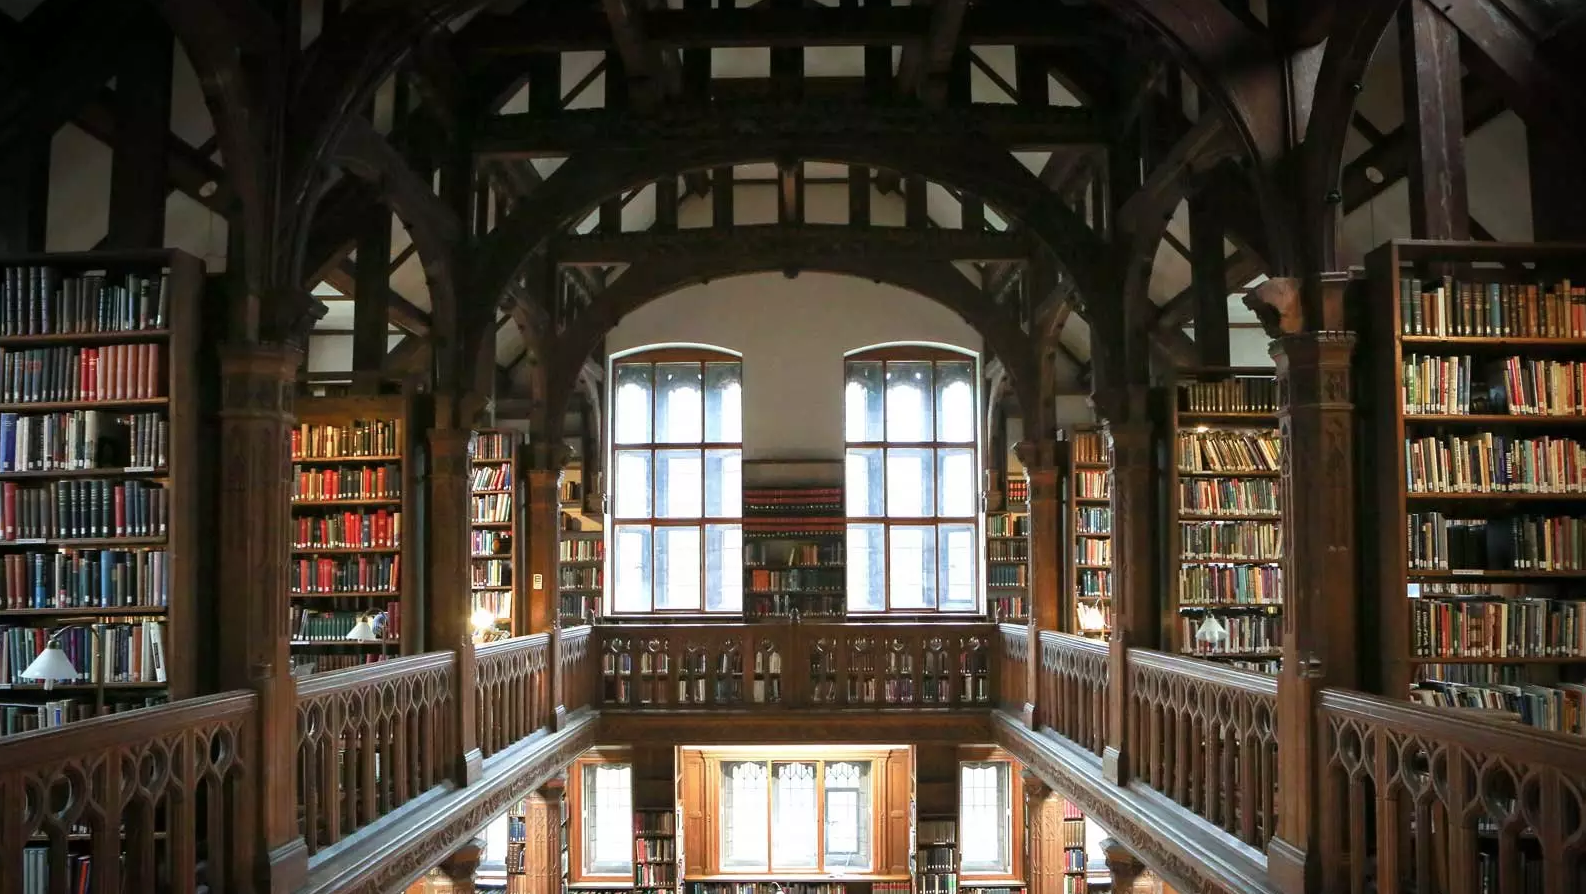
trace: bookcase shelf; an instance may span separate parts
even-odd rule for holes
[[[559,484],[561,528],[558,575],[558,612],[561,626],[568,627],[592,623],[602,615],[603,606],[605,563],[605,545],[602,516],[588,509],[592,500],[580,465],[572,465],[563,470]]]
[[[1586,399],[1574,382],[1586,365],[1586,288],[1570,284],[1586,278],[1586,245],[1513,245],[1403,240],[1387,243],[1367,256],[1369,300],[1362,303],[1359,402],[1370,423],[1362,479],[1366,503],[1383,529],[1403,535],[1364,539],[1368,590],[1377,593],[1381,690],[1432,705],[1496,710],[1542,728],[1586,735],[1586,611],[1586,557],[1576,551],[1585,522],[1586,479],[1580,460],[1586,453]]]
[[[820,486],[770,488],[746,488],[743,492],[743,610],[745,621],[844,620],[847,611],[844,512],[842,488]]]
[[[1085,816],[1074,803],[1064,800],[1062,806],[1063,879],[1062,894],[1087,894],[1086,872],[1087,856],[1086,845],[1087,833]]]
[[[986,555],[987,613],[994,622],[1026,623],[1029,616],[1029,478],[1022,473],[1010,470],[1004,474],[1002,509],[986,513],[987,537]]]
[[[203,459],[196,444],[204,407],[214,402],[199,373],[203,265],[181,251],[77,253],[0,258],[0,583],[0,736],[193,696],[200,688],[196,649]],[[55,632],[80,677],[46,690],[19,677]]]
[[[933,814],[922,814],[916,823],[914,872],[916,885],[916,894],[957,894],[959,886],[959,832],[957,816]]]
[[[518,454],[522,439],[521,431],[507,429],[477,429],[470,440],[471,532],[470,554],[471,612],[487,610],[496,617],[498,626],[515,633],[520,615],[515,578],[518,512],[516,495]]]
[[[1176,569],[1169,581],[1169,607],[1164,634],[1177,652],[1233,663],[1244,669],[1276,674],[1279,665],[1273,655],[1281,642],[1283,524],[1280,494],[1281,458],[1276,416],[1277,388],[1274,370],[1267,368],[1179,369],[1171,393],[1166,492],[1174,519],[1165,539],[1168,567]]]
[[[421,532],[411,526],[416,488],[411,403],[405,394],[300,398],[298,405],[298,426],[292,434],[293,479],[292,526],[292,649],[296,673],[322,672],[375,661],[416,650],[409,608],[414,575],[413,550]],[[349,632],[366,617],[379,639],[367,641],[348,639]]]
[[[675,748],[644,749],[647,759],[636,760],[633,780],[634,852],[634,893],[639,894],[660,894],[679,891],[682,885],[683,843],[679,826]]]
[[[1113,609],[1111,476],[1110,465],[1110,445],[1104,432],[1094,428],[1075,428],[1064,432],[1067,471],[1064,492],[1071,553],[1065,565],[1064,591],[1069,595],[1064,626],[1068,631],[1082,635],[1105,637],[1110,629]]]

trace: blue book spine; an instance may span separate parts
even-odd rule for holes
[[[17,451],[15,443],[16,439],[17,413],[2,413],[0,417],[0,472],[9,472],[18,471],[16,464]]]

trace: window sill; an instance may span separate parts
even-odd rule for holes
[[[860,873],[851,873],[790,872],[770,874],[761,873],[702,875],[690,875],[685,877],[684,882],[761,882],[780,881],[785,882],[808,881],[831,881],[835,880],[860,882],[907,881],[912,877],[906,874],[900,875],[884,875]]]

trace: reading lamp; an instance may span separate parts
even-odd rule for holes
[[[1211,644],[1216,644],[1226,641],[1229,637],[1227,630],[1213,614],[1208,613],[1195,634],[1195,640]]]
[[[358,621],[345,635],[345,639],[357,641],[377,641],[381,638],[376,629],[375,622],[381,620],[380,615],[371,616],[367,614],[359,615]]]
[[[79,676],[79,671],[66,654],[60,638],[63,633],[72,629],[87,629],[91,631],[94,645],[94,664],[99,670],[98,679],[94,681],[96,692],[96,707],[102,707],[104,700],[105,669],[102,654],[104,624],[97,623],[90,625],[71,625],[53,630],[44,647],[21,674],[20,678],[42,681],[44,690],[53,690],[56,681],[75,681]]]

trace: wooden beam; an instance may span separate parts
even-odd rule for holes
[[[48,136],[73,119],[77,111],[95,98],[104,84],[115,75],[119,60],[125,50],[124,35],[138,18],[149,13],[139,4],[122,3],[117,0],[81,0],[73,5],[73,21],[50,38],[35,55],[27,77],[30,88],[0,91],[0,147],[31,136]]]
[[[15,255],[42,252],[45,248],[47,228],[51,143],[48,134],[25,140],[0,149],[0,253]]]
[[[1199,292],[1193,282],[1175,296],[1160,305],[1160,309],[1151,324],[1152,330],[1163,331],[1182,326],[1194,320],[1198,306]],[[1262,263],[1252,254],[1241,249],[1224,259],[1224,273],[1225,295],[1241,288],[1262,272]]]
[[[663,65],[660,50],[650,43],[646,36],[646,10],[635,5],[640,0],[602,0],[602,7],[609,25],[612,39],[641,106],[652,103],[661,96],[675,92],[680,86],[675,68]]]
[[[778,222],[783,225],[795,225],[803,223],[805,215],[804,201],[805,195],[804,172],[802,163],[796,161],[789,163],[780,164],[778,170]]]
[[[156,248],[165,244],[167,198],[171,190],[168,170],[174,37],[162,19],[150,9],[129,24],[116,75],[114,98],[115,137],[113,145],[106,248]]]
[[[923,41],[912,41],[904,45],[898,67],[898,94],[911,98],[924,89],[923,97],[928,102],[939,103],[944,99],[942,83],[931,85],[931,81],[939,81],[947,71],[957,46],[968,4],[966,0],[915,0],[915,6],[928,6],[930,10],[930,21]]]
[[[367,377],[377,377],[383,367],[386,355],[386,336],[391,315],[388,298],[393,294],[389,284],[392,216],[384,206],[375,205],[360,234],[354,274],[354,332],[352,350],[352,368],[355,373]]]
[[[1223,227],[1214,205],[1204,198],[1197,196],[1189,200],[1190,245],[1188,255],[1191,265],[1191,286],[1195,293],[1196,322],[1195,337],[1199,365],[1208,368],[1226,367],[1230,365],[1230,340],[1228,322],[1228,291],[1226,280]]]
[[[389,317],[392,324],[405,331],[421,337],[428,337],[431,331],[431,318],[429,312],[418,307],[392,290],[388,290],[385,303],[390,312]],[[345,295],[356,298],[357,271],[353,262],[344,257],[325,272],[323,279]]]
[[[1400,7],[1398,20],[1406,131],[1411,144],[1408,169],[1411,234],[1415,238],[1469,240],[1469,224],[1458,28],[1427,4],[1415,0]]]
[[[1344,167],[1340,179],[1344,213],[1352,213],[1407,176],[1414,144],[1406,127],[1400,127],[1391,132]],[[1488,123],[1507,109],[1505,102],[1497,90],[1474,76],[1467,76],[1462,80],[1461,103],[1464,117],[1463,132],[1468,135]]]
[[[827,246],[843,245],[861,238],[873,250],[900,261],[1026,261],[1036,249],[1034,239],[1026,234],[978,230],[794,223],[733,226],[731,240],[735,249],[750,258],[758,254],[817,255]],[[600,267],[638,263],[657,256],[684,256],[710,248],[723,239],[709,227],[668,231],[654,230],[613,234],[563,235],[551,241],[551,253],[559,265]]]

